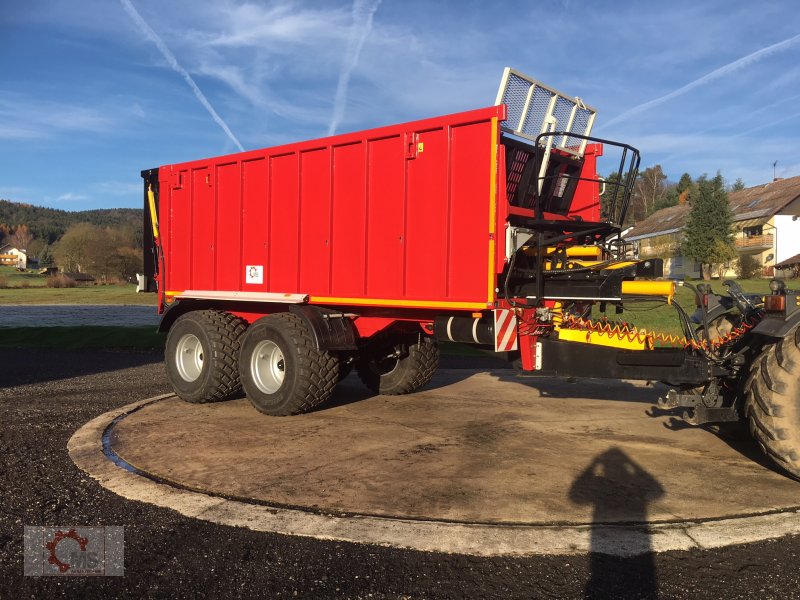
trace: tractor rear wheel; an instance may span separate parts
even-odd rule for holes
[[[432,378],[439,364],[440,352],[434,340],[428,336],[414,337],[410,344],[404,340],[397,343],[391,343],[391,337],[373,344],[365,349],[357,365],[358,374],[364,384],[373,392],[385,395],[399,395],[412,393],[424,387]]]
[[[800,478],[800,325],[784,338],[765,347],[756,359],[749,377],[745,384],[745,411],[752,434],[767,455],[795,478]]]
[[[176,394],[184,400],[193,403],[204,403],[224,400],[232,397],[241,391],[238,367],[239,340],[246,327],[245,321],[226,312],[213,310],[188,312],[177,319],[168,332],[165,350],[165,363],[167,376]]]
[[[249,400],[258,411],[273,416],[287,416],[307,412],[325,402],[330,396],[338,381],[339,361],[337,357],[328,352],[317,348],[309,331],[303,320],[291,313],[278,313],[261,318],[252,324],[242,340],[239,364],[242,384]]]

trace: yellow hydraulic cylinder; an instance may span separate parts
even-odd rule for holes
[[[564,249],[568,258],[578,258],[599,260],[602,255],[602,249],[597,246],[569,246]],[[547,247],[544,253],[548,256],[555,254],[560,249],[556,247]],[[527,246],[526,249],[529,253],[535,253],[536,248],[533,246]]]
[[[671,281],[622,281],[622,295],[655,296],[666,297],[671,304],[675,294],[675,283]]]

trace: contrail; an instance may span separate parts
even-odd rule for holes
[[[337,128],[344,116],[347,100],[347,94],[350,77],[357,64],[365,41],[372,29],[373,16],[382,0],[354,0],[352,7],[353,24],[337,86],[334,102],[334,110],[327,135],[334,135]]]
[[[673,91],[665,95],[634,107],[604,123],[604,126],[609,126],[620,122],[634,115],[684,94],[704,84],[708,83],[737,70],[759,61],[767,56],[786,49],[800,40],[800,34],[756,51],[723,66]]]
[[[133,5],[130,0],[120,0],[121,4],[128,14],[138,27],[156,46],[173,70],[180,74],[192,90],[199,101],[206,109],[214,120],[223,130],[239,149],[241,151],[245,150],[228,126],[215,110],[189,74],[186,70],[179,65],[175,57],[161,39],[142,17]]]

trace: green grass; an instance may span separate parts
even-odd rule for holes
[[[120,285],[94,285],[71,288],[54,288],[40,287],[5,289],[0,289],[0,305],[17,304],[113,304],[117,305],[126,304],[156,306],[158,296],[154,293],[137,293],[135,284],[122,284]]]
[[[622,320],[644,329],[677,335],[681,334],[681,329],[675,308],[671,306],[659,306],[655,303],[627,303],[625,312],[620,315],[616,315],[612,306],[608,306],[608,318],[612,320]],[[677,287],[675,301],[691,316],[696,309],[693,291],[685,287]],[[736,280],[745,292],[764,295],[769,293],[769,279],[753,279],[751,280]],[[709,282],[717,295],[726,295],[727,290],[718,279]],[[600,314],[596,307],[592,317],[597,318]],[[699,281],[691,281],[692,286],[705,282]],[[656,307],[649,311],[650,307]]]
[[[157,349],[164,347],[166,335],[156,332],[154,327],[114,327],[92,326],[59,326],[57,327],[36,327],[0,328],[0,347],[13,348],[57,348],[66,349],[99,348]]]
[[[0,268],[0,281],[3,281],[5,285],[16,288],[27,287],[46,287],[47,277],[40,275],[35,271],[31,270],[23,272],[19,272],[13,267],[2,265]]]

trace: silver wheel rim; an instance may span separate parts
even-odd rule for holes
[[[204,360],[203,347],[198,337],[192,334],[186,334],[180,338],[175,351],[175,362],[178,373],[183,380],[189,382],[196,381],[200,376],[202,372]]]
[[[261,392],[268,394],[274,394],[281,386],[285,377],[285,362],[283,353],[274,341],[266,340],[258,343],[255,347],[251,357],[250,365],[253,381]]]

